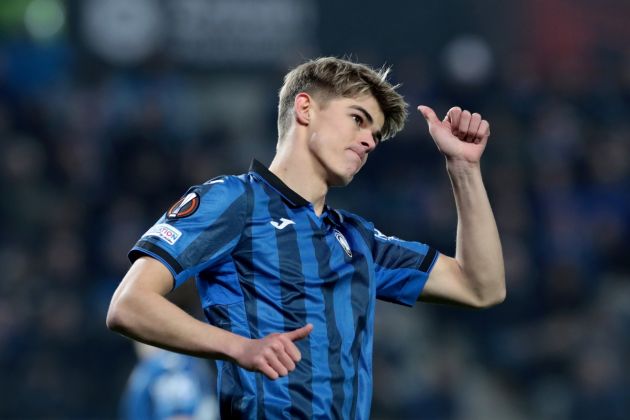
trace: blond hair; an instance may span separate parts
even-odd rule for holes
[[[396,90],[399,86],[390,84],[387,80],[390,68],[384,67],[379,70],[375,70],[366,65],[334,57],[323,57],[308,61],[298,66],[285,75],[283,85],[279,92],[278,119],[278,133],[280,141],[284,138],[290,126],[293,107],[296,95],[302,92],[308,93],[323,101],[341,97],[353,98],[368,94],[372,95],[379,105],[384,115],[384,124],[381,130],[383,140],[392,137],[403,128],[407,115],[407,104],[402,97]]]

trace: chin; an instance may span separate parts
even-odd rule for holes
[[[354,176],[354,174],[335,174],[330,178],[329,182],[329,186],[332,187],[343,187],[348,185],[353,180]]]
[[[344,179],[342,180],[338,183],[333,185],[333,187],[344,187],[350,184],[353,178],[348,178],[350,179]]]
[[[342,162],[338,165],[336,167],[331,165],[327,167],[328,178],[327,181],[329,187],[340,187],[347,186],[353,179],[360,170],[363,165],[359,165],[353,160],[350,162]]]

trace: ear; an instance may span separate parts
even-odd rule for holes
[[[301,92],[296,95],[294,102],[294,113],[297,124],[306,126],[309,125],[311,116],[311,109],[313,105],[313,100],[308,93]]]

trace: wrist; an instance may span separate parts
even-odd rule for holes
[[[449,174],[454,175],[460,175],[467,174],[480,171],[480,161],[472,162],[464,159],[456,158],[452,158],[446,157],[446,167]]]
[[[246,343],[248,339],[237,334],[232,333],[226,331],[226,336],[224,341],[225,345],[222,358],[232,362],[236,362],[240,357],[242,353]]]

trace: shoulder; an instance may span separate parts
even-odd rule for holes
[[[369,244],[373,243],[375,227],[373,223],[358,215],[354,213],[344,210],[333,210],[339,215],[341,219],[341,223],[344,227],[353,229],[358,232],[365,242]]]
[[[245,192],[250,181],[247,175],[221,175],[207,181],[200,185],[192,187],[197,190],[202,194],[205,194],[210,192],[217,193],[224,193],[222,194],[230,193],[239,194]]]
[[[202,184],[192,186],[176,201],[170,206],[165,214],[165,219],[170,221],[181,220],[181,219],[190,220],[196,219],[200,216],[206,216],[218,212],[223,212],[229,208],[238,211],[238,208],[243,207],[247,200],[247,180],[242,176],[226,175],[211,179]]]
[[[357,229],[367,238],[371,241],[376,240],[377,242],[394,243],[400,244],[408,242],[395,236],[385,234],[378,229],[374,224],[374,223],[356,214],[343,210],[336,210],[343,218],[343,223],[353,226]]]
[[[341,217],[343,224],[348,224],[360,229],[365,230],[374,231],[374,224],[362,217],[354,213],[341,209],[332,210],[338,213]]]
[[[221,203],[229,203],[241,198],[245,198],[249,183],[245,176],[227,175],[223,175],[211,179],[200,185],[190,187],[186,194],[181,198],[186,199],[186,196],[198,197],[201,206],[212,206]]]

